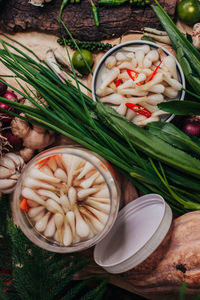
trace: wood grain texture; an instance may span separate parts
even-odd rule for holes
[[[152,26],[158,28],[160,27],[159,22],[154,13],[149,7],[144,9],[138,9],[130,6],[129,4],[118,7],[100,7],[99,11],[100,27],[96,27],[93,20],[90,2],[87,0],[81,0],[81,4],[69,4],[64,11],[63,16],[63,20],[70,30],[74,37],[81,40],[94,41],[118,37],[130,30],[138,31],[145,26]],[[0,12],[0,29],[9,33],[29,31],[39,31],[52,33],[56,35],[60,35],[60,31],[57,20],[60,6],[62,0],[54,0],[50,3],[46,4],[44,8],[32,6],[27,0],[0,0],[2,2]],[[160,0],[161,4],[173,19],[175,14],[176,0]]]
[[[136,267],[127,272],[114,275],[109,273],[110,282],[125,289],[151,300],[175,300],[179,299],[180,287],[184,281],[187,285],[187,294],[185,298],[187,300],[195,300],[200,292],[200,229],[200,211],[194,211],[179,217],[173,220],[171,227],[165,238],[156,250],[143,262]],[[105,271],[94,263],[82,269],[82,271],[76,276],[76,279],[84,279],[96,274],[108,275]],[[92,253],[91,249],[86,250],[88,251],[82,252],[84,256],[91,257]]]

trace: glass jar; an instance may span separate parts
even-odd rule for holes
[[[86,149],[74,146],[59,146],[44,151],[33,158],[24,169],[14,191],[13,198],[13,205],[16,222],[27,237],[36,245],[50,251],[60,253],[69,253],[84,250],[96,244],[105,237],[113,225],[117,216],[120,202],[120,189],[117,175],[110,165],[101,157],[95,153]],[[85,162],[89,162],[100,174],[102,176],[109,193],[110,205],[109,211],[106,223],[104,225],[103,229],[92,237],[84,240],[78,241],[68,246],[64,246],[53,238],[47,238],[44,234],[37,231],[27,212],[20,209],[20,204],[22,200],[22,189],[24,185],[25,179],[29,178],[29,174],[32,169],[40,163],[42,164],[51,157],[53,158],[57,155],[62,155],[64,154],[71,155],[74,157],[82,158]]]

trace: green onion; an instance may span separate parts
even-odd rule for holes
[[[69,82],[63,83],[46,65],[36,58],[35,60],[18,48],[5,41],[0,40],[3,47],[0,51],[0,61],[16,76],[19,88],[14,87],[7,85],[34,104],[35,108],[11,101],[1,97],[0,101],[14,107],[19,111],[24,113],[26,117],[19,116],[19,117],[48,129],[50,129],[69,138],[99,154],[111,163],[128,178],[144,193],[157,193],[163,196],[173,209],[180,213],[184,213],[191,210],[200,209],[199,196],[200,160],[196,157],[189,154],[188,147],[185,152],[184,144],[189,144],[194,153],[200,145],[181,136],[173,134],[172,142],[177,143],[177,147],[170,145],[170,139],[173,133],[165,131],[165,139],[161,139],[155,130],[151,131],[148,129],[140,128],[133,124],[110,108],[100,103],[94,103],[88,96],[81,92],[80,87],[80,83],[76,77],[75,73],[71,76],[75,79],[76,87]],[[41,103],[35,93],[32,89],[36,90],[46,101],[48,106]],[[188,186],[192,182],[193,191]],[[69,55],[68,50],[65,43],[67,54]]]
[[[172,45],[176,52],[178,60],[183,70],[185,76],[187,80],[195,92],[199,95],[200,93],[200,53],[187,39],[182,32],[180,32],[176,25],[173,22],[169,16],[161,6],[157,0],[154,0],[157,5],[158,6],[150,5],[157,16],[164,29],[167,33],[172,43]]]

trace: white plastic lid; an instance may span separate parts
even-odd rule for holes
[[[131,202],[120,211],[116,221],[111,230],[105,238],[95,246],[94,257],[95,262],[107,271],[111,273],[120,273],[125,272],[133,268],[142,262],[153,253],[163,240],[169,230],[172,220],[172,213],[171,209],[161,196],[156,194],[149,194],[136,199]]]

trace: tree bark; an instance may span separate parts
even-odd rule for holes
[[[63,20],[75,38],[86,41],[96,41],[118,37],[130,30],[137,31],[144,27],[148,26],[156,28],[160,28],[160,23],[150,7],[143,9],[136,8],[128,4],[116,7],[107,7],[103,6],[99,7],[99,14],[100,26],[96,28],[92,15],[91,5],[89,0],[81,0],[80,4],[68,4],[63,13]],[[39,31],[51,33],[57,35],[61,34],[57,19],[59,14],[59,11],[62,0],[54,0],[43,7],[37,7],[32,5],[26,0],[1,0],[2,1],[0,12],[0,30],[11,33],[29,31]],[[175,15],[176,0],[160,0],[161,4],[173,19]]]

